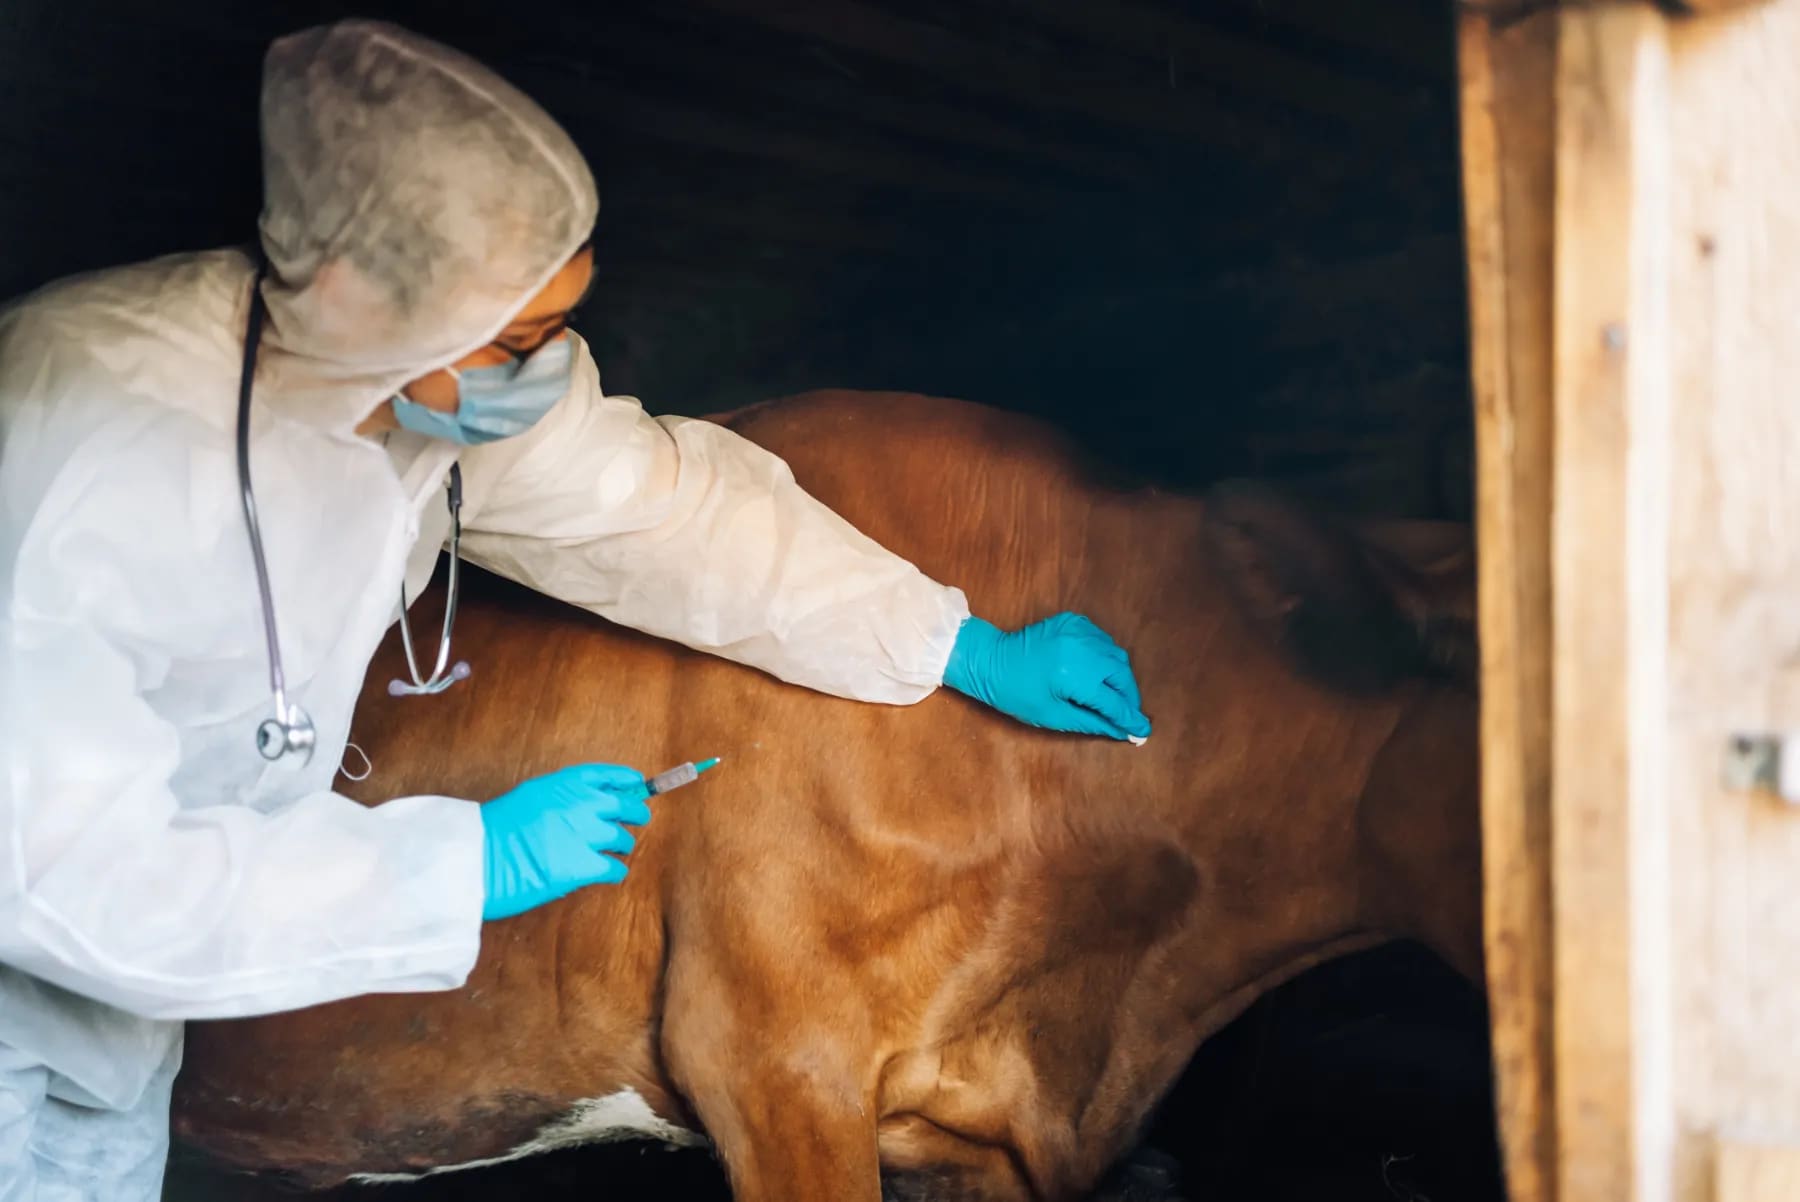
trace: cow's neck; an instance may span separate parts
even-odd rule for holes
[[[1373,745],[1359,791],[1326,801],[1315,795],[1296,803],[1283,828],[1269,833],[1267,815],[1237,814],[1234,821],[1259,829],[1222,840],[1223,856],[1201,870],[1214,881],[1214,896],[1195,899],[1201,910],[1189,933],[1191,965],[1205,964],[1205,970],[1189,979],[1192,1018],[1200,1039],[1216,1032],[1267,992],[1317,964],[1398,938],[1417,939],[1477,983],[1481,972],[1481,878],[1475,702],[1451,690],[1418,686]],[[1218,891],[1240,891],[1223,899]]]

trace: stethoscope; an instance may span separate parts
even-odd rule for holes
[[[273,598],[262,545],[249,464],[249,412],[256,359],[264,317],[261,285],[265,272],[260,266],[253,282],[239,390],[237,421],[237,462],[242,502],[259,588],[275,713],[257,726],[256,741],[259,752],[270,762],[298,752],[308,762],[316,744],[316,727],[304,708],[288,697],[275,619]],[[403,645],[412,684],[392,679],[387,689],[392,696],[437,694],[470,675],[471,669],[465,660],[448,665],[452,630],[457,609],[462,496],[460,466],[453,463],[449,473],[447,502],[452,522],[447,602],[436,663],[430,676],[422,680],[406,615],[407,600],[404,581],[401,585],[400,621]]]

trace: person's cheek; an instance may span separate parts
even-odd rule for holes
[[[443,412],[452,412],[456,408],[457,394],[454,377],[446,371],[437,371],[429,374],[406,385],[401,391],[410,401]]]

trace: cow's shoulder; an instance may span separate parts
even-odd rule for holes
[[[1329,686],[1354,694],[1380,693],[1411,679],[1434,678],[1473,688],[1477,674],[1473,555],[1467,529],[1443,523],[1393,523],[1359,526],[1320,511],[1263,483],[1234,480],[1215,485],[1206,495],[1205,529],[1210,553],[1234,600],[1256,627],[1282,649],[1301,672]]]

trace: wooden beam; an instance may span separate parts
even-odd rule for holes
[[[1486,966],[1500,1143],[1511,1202],[1557,1202],[1553,1037],[1553,927],[1551,873],[1551,391],[1555,16],[1549,14],[1499,32],[1486,16],[1465,14],[1459,22],[1463,180],[1471,361],[1475,407],[1476,498],[1482,694],[1482,788]]]
[[[1402,125],[1418,116],[1422,104],[1415,90],[1331,68],[1253,38],[1243,37],[1188,16],[1118,1],[1099,6],[1080,0],[997,0],[1024,19],[1073,33],[1088,43],[1114,46],[1169,66],[1172,89],[1182,81],[1201,80],[1266,104],[1306,112],[1347,128],[1369,125]]]
[[[1646,4],[1564,9],[1558,13],[1554,333],[1553,696],[1552,857],[1554,889],[1556,1109],[1560,1202],[1658,1202],[1669,1197],[1667,1151],[1674,1141],[1669,1063],[1674,1028],[1667,1004],[1669,965],[1667,756],[1670,438],[1668,216],[1672,186],[1668,162],[1669,90],[1665,17]]]
[[[601,222],[615,221],[634,228],[659,223],[734,239],[751,246],[811,248],[836,254],[911,256],[932,249],[930,240],[892,221],[860,218],[817,208],[784,208],[779,200],[755,195],[740,196],[735,204],[722,195],[700,195],[663,186],[651,187],[643,172],[633,172],[632,186],[602,196]]]
[[[724,38],[717,21],[696,10],[671,6],[651,12],[610,5],[594,10],[558,10],[533,26],[536,32],[548,25],[558,31],[563,59],[572,56],[612,69],[652,91],[661,83],[680,87],[693,103],[757,104],[770,97],[839,123],[891,131],[908,139],[977,154],[1000,155],[1022,166],[1092,180],[1140,184],[1150,175],[1150,165],[1140,152],[1070,136],[1069,129],[1045,130],[962,106],[898,93],[881,80],[857,80],[792,38]],[[596,94],[593,107],[604,110],[605,94]]]
[[[740,158],[771,159],[827,177],[843,177],[922,192],[974,197],[1011,210],[1036,211],[1051,203],[1042,190],[1010,175],[948,164],[940,158],[864,138],[807,134],[759,112],[726,112],[695,108],[621,80],[592,74],[586,77],[547,75],[535,81],[535,92],[547,107],[568,113],[583,106],[588,89],[605,89],[605,122],[638,134]]]
[[[1668,253],[1673,265],[1672,386],[1678,399],[1670,581],[1671,677],[1678,704],[1667,731],[1676,782],[1670,905],[1680,926],[1672,991],[1679,1035],[1675,1095],[1683,1198],[1705,1199],[1717,1156],[1723,1202],[1800,1199],[1800,836],[1800,808],[1726,784],[1720,772],[1720,751],[1736,732],[1800,728],[1800,512],[1793,503],[1800,474],[1800,413],[1792,384],[1800,370],[1800,223],[1794,203],[1800,188],[1800,2],[1779,0],[1717,19],[1671,20],[1668,33],[1676,99],[1666,133],[1678,187]]]
[[[944,86],[999,96],[1034,107],[1059,109],[1101,121],[1178,138],[1192,146],[1207,145],[1248,157],[1269,157],[1285,149],[1342,157],[1345,153],[1294,125],[1262,121],[1249,114],[1224,107],[1195,104],[1196,94],[1127,85],[1000,51],[998,47],[973,41],[942,27],[901,17],[857,0],[697,0],[701,6],[747,21],[920,70]]]
[[[1356,51],[1376,61],[1392,64],[1426,80],[1447,80],[1455,74],[1450,45],[1437,37],[1438,19],[1429,15],[1430,9],[1396,13],[1393,0],[1379,7],[1366,4],[1332,3],[1319,0],[1210,0],[1211,5],[1234,11],[1261,24],[1293,30]]]
[[[1767,3],[1767,0],[1663,0],[1667,6],[1678,11],[1699,15],[1711,15]]]
[[[1194,291],[1190,305],[1212,302],[1252,306],[1267,323],[1263,333],[1267,347],[1293,349],[1329,342],[1356,343],[1380,338],[1384,331],[1429,346],[1453,346],[1462,333],[1456,308],[1463,287],[1462,242],[1455,234],[1428,233],[1392,251],[1328,262],[1263,265],[1185,287]],[[1402,328],[1392,328],[1398,318]]]

